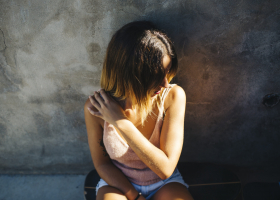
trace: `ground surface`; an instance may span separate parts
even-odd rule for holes
[[[84,200],[83,192],[84,182],[86,175],[0,175],[0,200],[66,200]],[[280,179],[280,174],[279,167],[253,168],[242,168],[226,166],[225,167],[237,174],[241,182],[243,188],[247,183],[254,182],[278,182]],[[241,194],[237,200],[242,200]]]
[[[85,177],[85,175],[0,175],[0,200],[62,200],[83,200],[83,188]]]

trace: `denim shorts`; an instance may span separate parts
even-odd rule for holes
[[[188,188],[189,187],[188,184],[185,183],[180,173],[177,168],[176,168],[172,175],[168,178],[164,180],[162,180],[156,183],[149,185],[139,185],[132,183],[131,183],[138,192],[140,193],[148,200],[162,187],[168,183],[175,182],[176,182],[180,183],[184,185]],[[96,187],[96,196],[99,189],[99,188],[109,185],[102,179],[101,178]]]

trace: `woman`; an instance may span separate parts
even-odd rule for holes
[[[88,141],[94,165],[101,178],[96,188],[97,200],[104,199],[120,199],[138,200],[151,199],[155,200],[192,199],[185,183],[176,167],[182,150],[185,104],[185,94],[182,88],[174,84],[168,84],[177,72],[177,57],[173,46],[169,38],[164,34],[156,29],[152,23],[145,21],[128,23],[114,34],[108,46],[101,77],[101,89],[90,96],[85,105],[85,118],[88,135]]]

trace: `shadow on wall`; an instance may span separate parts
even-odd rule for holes
[[[177,1],[176,5],[169,2],[162,3],[162,9],[152,9],[156,6],[151,4],[151,11],[137,16],[135,20],[150,20],[166,31],[175,43],[179,61],[179,71],[174,81],[185,89],[187,97],[187,102],[185,124],[185,141],[181,161],[207,162],[245,166],[253,166],[280,165],[278,146],[280,125],[279,120],[279,96],[275,92],[279,91],[280,81],[279,76],[280,52],[279,17],[279,6],[277,1],[270,2],[249,0],[245,1],[218,1],[214,2],[204,1]],[[133,6],[140,10],[145,10],[146,6],[136,2]],[[114,23],[119,27],[126,23],[114,17]],[[267,93],[272,93],[269,98]]]

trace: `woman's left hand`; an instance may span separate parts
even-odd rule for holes
[[[116,121],[123,119],[127,119],[125,115],[124,111],[120,105],[108,94],[103,90],[105,89],[101,89],[100,92],[94,92],[94,95],[89,97],[91,104],[99,111],[97,112],[90,108],[88,108],[89,112],[93,115],[103,119],[108,122],[114,125]]]

